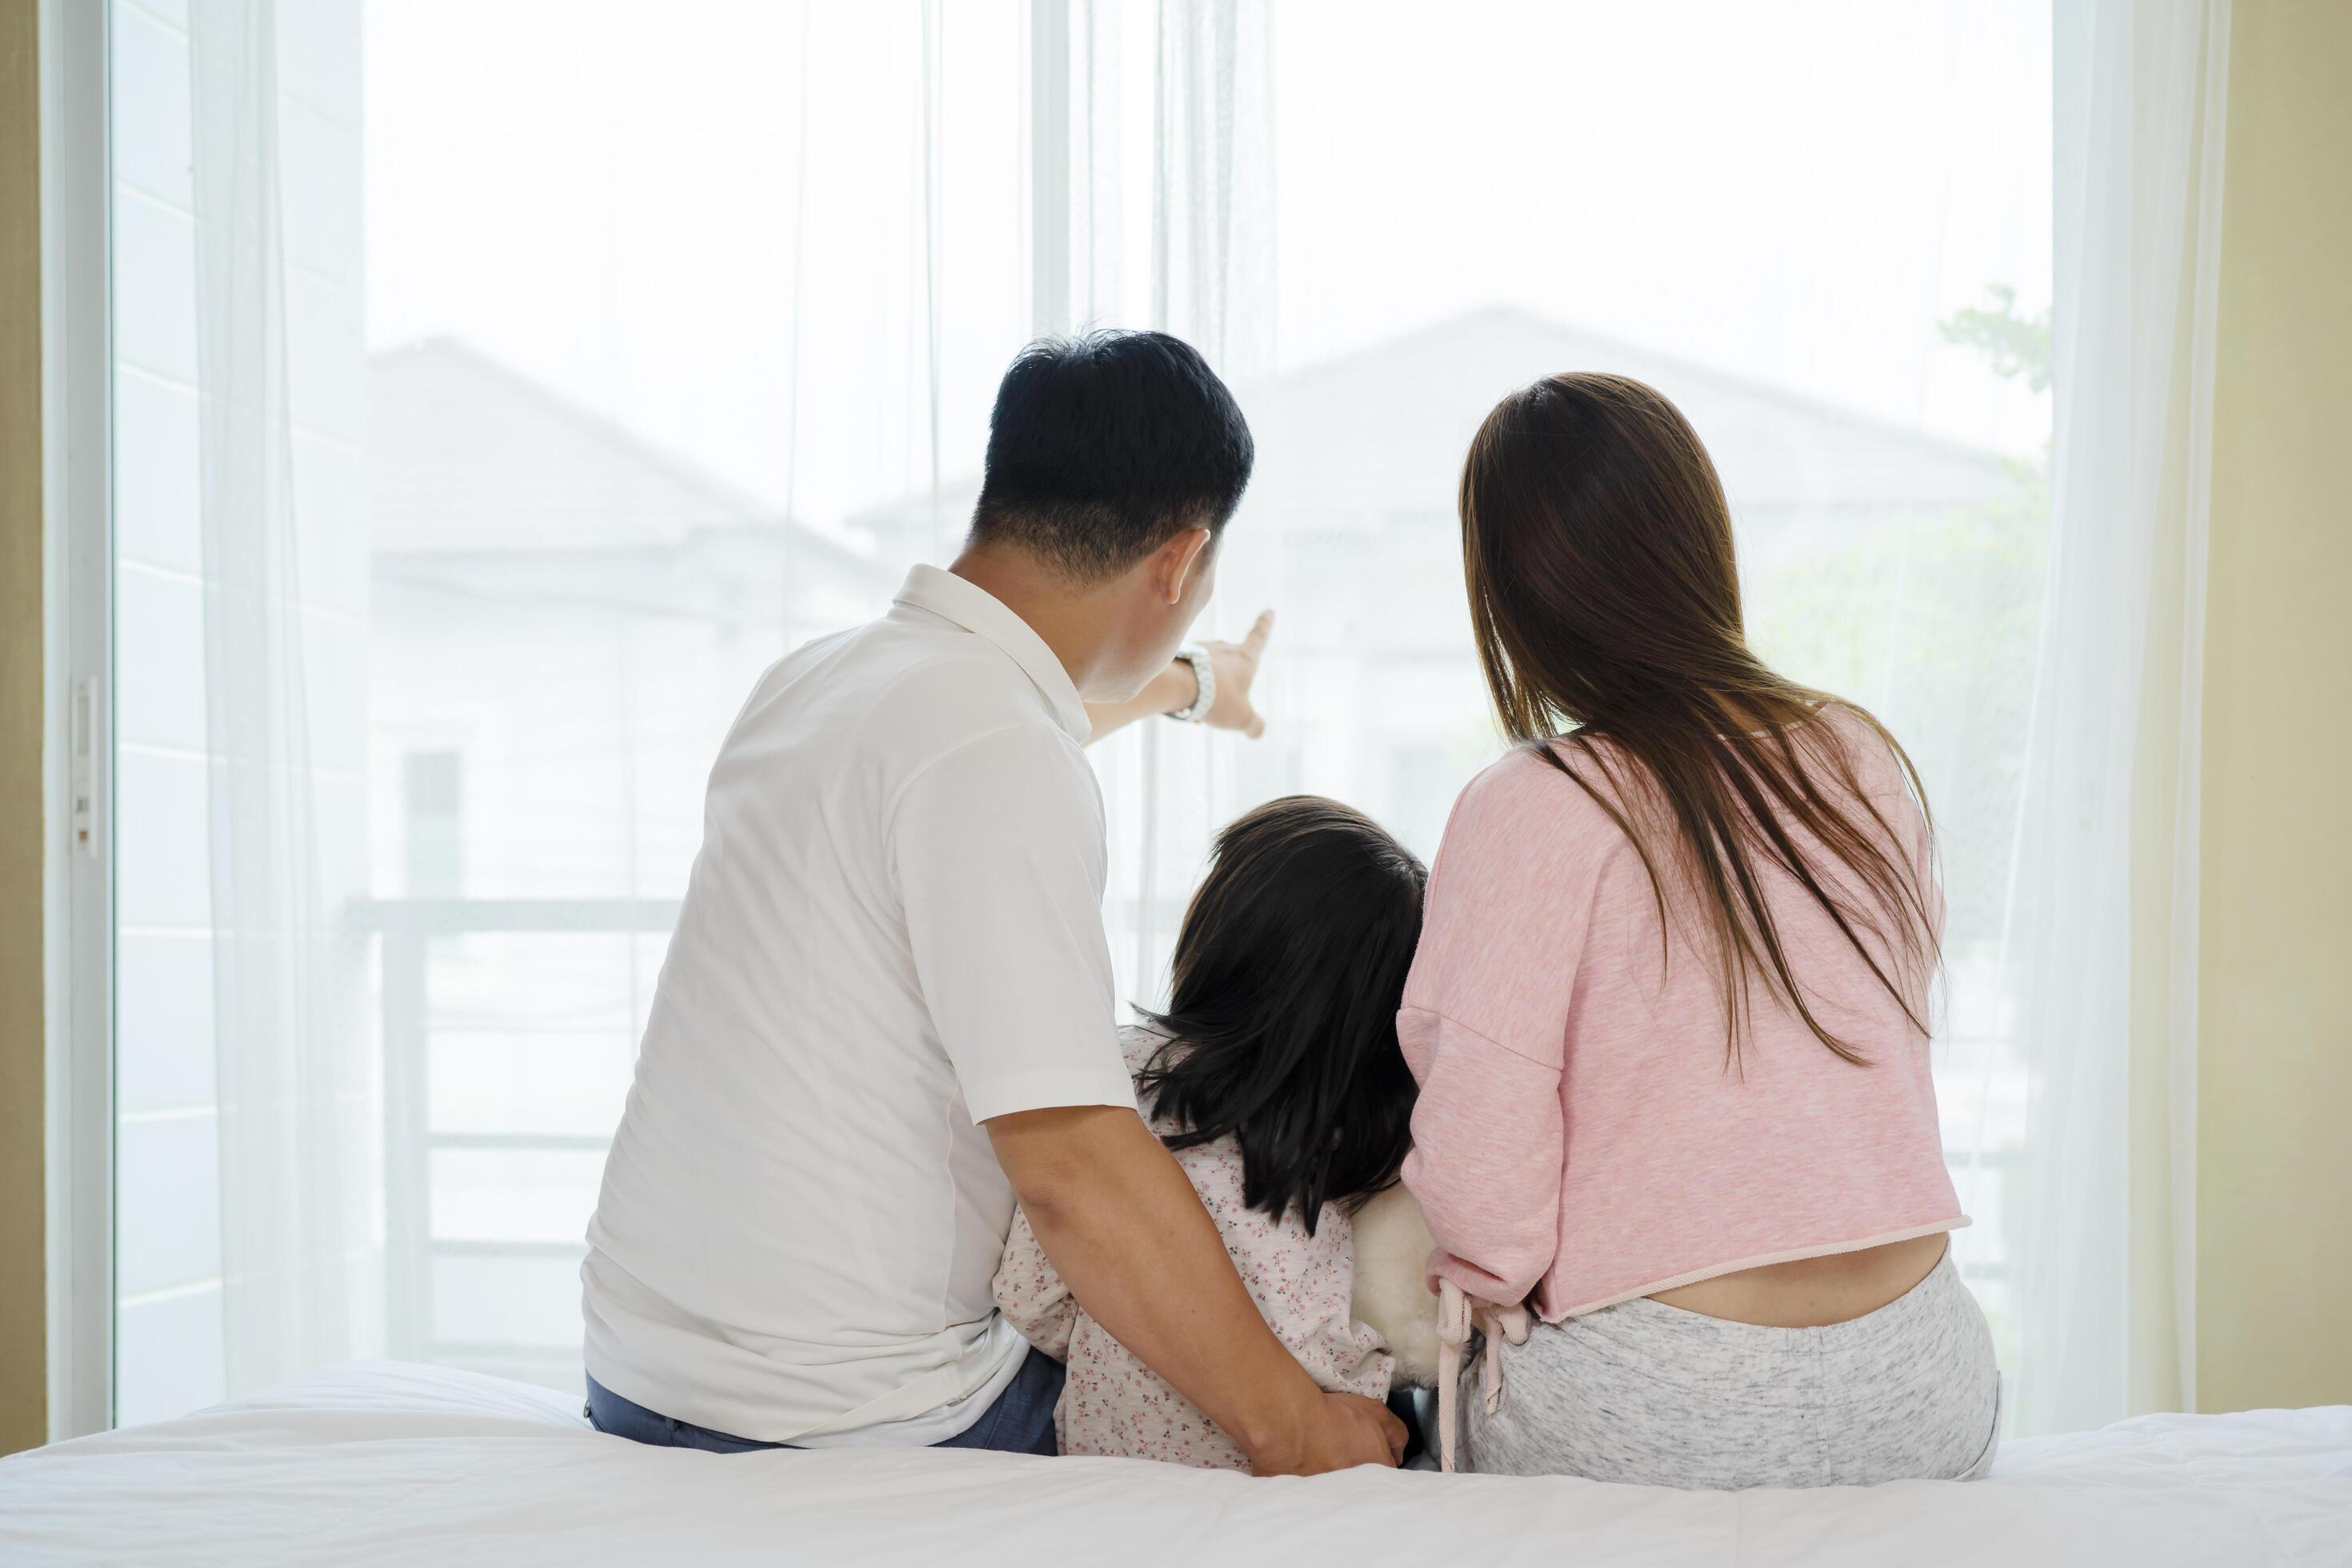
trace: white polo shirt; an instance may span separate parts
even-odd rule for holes
[[[1006,605],[961,577],[919,565],[883,619],[801,648],[765,673],[724,743],[709,782],[704,840],[657,986],[625,1115],[608,1158],[583,1270],[586,1369],[610,1391],[671,1417],[752,1440],[926,1445],[959,1434],[981,1415],[1018,1369],[1027,1345],[995,1312],[990,1290],[1015,1202],[978,1121],[1025,1109],[1134,1103],[1115,1032],[1112,971],[1100,914],[1107,857],[1099,788],[1080,747],[1090,728],[1079,694],[1046,644]]]

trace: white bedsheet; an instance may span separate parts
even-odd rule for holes
[[[325,1563],[713,1564],[748,1563],[973,1565],[1159,1564],[1625,1564],[1636,1568],[1756,1568],[1768,1564],[2242,1565],[2352,1563],[2352,1407],[2137,1419],[2102,1432],[2011,1445],[1989,1480],[1805,1492],[1690,1493],[1582,1482],[1364,1471],[1308,1479],[1253,1479],[1127,1460],[1031,1458],[963,1452],[836,1450],[726,1457],[644,1447],[587,1429],[573,1401],[472,1373],[381,1363],[324,1371],[263,1395],[173,1421],[81,1440],[0,1461],[0,1564],[213,1563],[236,1568]]]

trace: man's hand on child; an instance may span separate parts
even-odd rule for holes
[[[1307,1406],[1298,1430],[1276,1434],[1255,1445],[1246,1444],[1254,1475],[1313,1475],[1370,1464],[1393,1468],[1401,1462],[1408,1436],[1402,1422],[1380,1402],[1355,1394],[1325,1392],[1317,1405]]]

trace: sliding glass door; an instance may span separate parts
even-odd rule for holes
[[[702,774],[750,681],[785,648],[880,611],[910,561],[946,559],[973,496],[994,377],[1035,330],[1161,324],[1201,342],[1238,389],[1262,452],[1213,612],[1228,633],[1276,605],[1261,742],[1146,725],[1097,755],[1114,823],[1111,927],[1124,994],[1150,1001],[1212,826],[1258,798],[1304,789],[1348,798],[1432,851],[1454,794],[1498,749],[1467,635],[1450,498],[1466,435],[1501,392],[1562,368],[1622,370],[1666,390],[1707,438],[1734,499],[1757,644],[1791,674],[1867,702],[1911,744],[1943,826],[1952,910],[1942,1074],[1950,1156],[1977,1223],[1958,1255],[2007,1334],[2028,1071],[2013,1040],[2015,834],[2047,543],[2050,45],[2046,6],[1432,5],[1166,0],[815,5],[112,0],[117,1415],[167,1415],[332,1356],[389,1354],[577,1387],[580,1237],[698,832]]]

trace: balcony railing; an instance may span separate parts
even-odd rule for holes
[[[353,910],[358,927],[380,938],[388,1342],[391,1353],[404,1359],[467,1366],[577,1386],[576,1319],[567,1316],[548,1339],[526,1340],[450,1334],[436,1321],[436,1265],[469,1258],[577,1260],[585,1249],[581,1240],[463,1237],[443,1234],[435,1225],[433,1164],[436,1152],[466,1151],[565,1152],[601,1155],[610,1143],[610,1130],[560,1131],[443,1128],[435,1126],[432,1047],[436,1016],[432,994],[435,944],[479,935],[614,937],[667,936],[676,926],[680,904],[675,899],[423,899],[366,900]],[[2004,1189],[2018,1178],[2023,1163],[2015,1148],[1947,1151],[1954,1173],[1991,1172]],[[1966,1267],[1967,1277],[1993,1307],[2005,1300],[2011,1272],[2003,1258],[1978,1255]]]
[[[483,934],[613,936],[667,935],[677,924],[677,900],[420,899],[368,900],[354,910],[359,926],[380,937],[388,1346],[394,1356],[425,1362],[474,1365],[525,1375],[533,1366],[557,1373],[576,1357],[576,1341],[568,1358],[545,1343],[450,1337],[436,1324],[435,1262],[469,1257],[573,1258],[583,1251],[577,1240],[488,1239],[445,1237],[435,1228],[432,1160],[437,1151],[559,1151],[600,1153],[609,1145],[610,1132],[454,1131],[436,1128],[432,1118],[433,953],[435,942]]]

